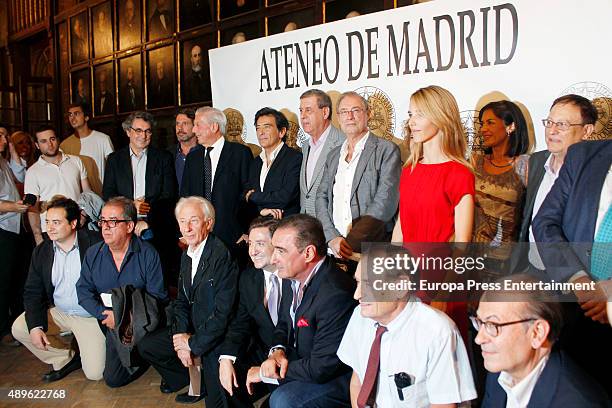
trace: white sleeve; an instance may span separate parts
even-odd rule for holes
[[[32,194],[38,196],[36,197],[40,197],[40,189],[37,181],[36,178],[31,170],[26,171],[26,172],[24,184],[24,193],[27,194]]]
[[[82,161],[79,157],[75,156],[72,156],[77,160],[77,164],[79,168],[80,174],[80,179],[83,180],[88,178],[87,170],[86,169]]]
[[[356,307],[347,326],[339,347],[337,353],[338,358],[344,363],[349,366],[361,376],[359,358],[358,348],[360,344],[359,323],[360,317],[360,307]]]
[[[109,155],[114,152],[114,148],[112,144],[112,142],[109,136],[107,135],[105,135],[105,142],[103,148],[103,152],[105,160],[108,156]]]
[[[428,396],[431,404],[441,404],[458,403],[476,398],[477,394],[475,388],[468,357],[462,338],[456,328],[452,328],[446,335],[442,334],[433,341],[428,352],[428,364],[426,384]]]

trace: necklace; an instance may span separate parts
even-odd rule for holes
[[[487,161],[493,166],[497,168],[504,168],[510,166],[514,163],[514,158],[511,159],[510,162],[507,163],[503,165],[498,165],[493,162],[489,157],[486,157]]]

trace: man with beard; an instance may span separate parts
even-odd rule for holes
[[[82,192],[91,190],[87,177],[87,172],[80,158],[76,156],[65,154],[59,149],[59,142],[54,129],[49,126],[42,126],[35,134],[35,144],[42,154],[36,163],[29,168],[26,174],[24,186],[24,193],[36,195],[37,201],[36,208],[40,208],[40,204],[59,194],[77,201]],[[37,246],[43,241],[43,234],[46,230],[46,220],[45,213],[29,212],[28,217]]]
[[[178,143],[174,144],[167,149],[174,156],[175,170],[177,181],[179,188],[179,192],[185,166],[186,159],[189,153],[198,148],[197,139],[193,131],[195,115],[195,111],[193,109],[185,108],[179,110],[175,117],[175,125],[176,135]]]
[[[206,100],[207,93],[207,79],[202,66],[202,48],[198,45],[194,45],[191,51],[191,72],[186,73],[185,90],[185,103],[191,103]]]

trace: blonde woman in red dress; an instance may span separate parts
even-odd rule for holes
[[[438,86],[429,86],[418,90],[411,96],[408,125],[411,139],[411,152],[402,172],[400,182],[399,215],[393,233],[393,242],[414,243],[469,242],[472,236],[474,208],[475,180],[471,165],[465,158],[467,144],[456,100],[450,92]],[[448,314],[456,323],[464,337],[467,332],[468,320],[466,303],[448,302],[434,305]]]

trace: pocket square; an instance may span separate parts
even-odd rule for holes
[[[309,322],[303,317],[302,317],[298,320],[297,325],[297,327],[309,327]]]

